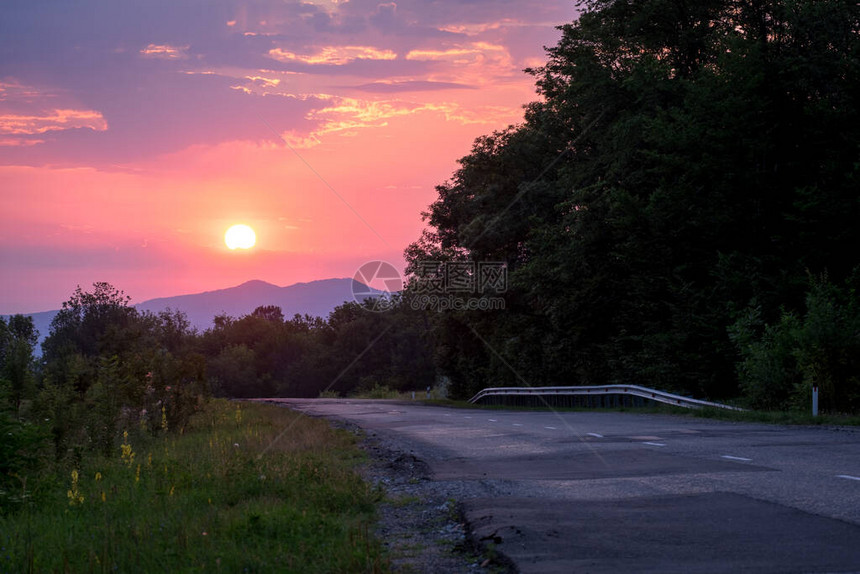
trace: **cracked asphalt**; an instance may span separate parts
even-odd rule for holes
[[[609,412],[554,412],[454,409],[400,401],[336,399],[270,399],[311,415],[347,420],[428,464],[433,487],[460,502],[475,538],[512,561],[522,573],[583,572],[717,573],[721,572],[792,573],[860,572],[860,433],[857,429],[783,426],[703,420],[662,415]]]

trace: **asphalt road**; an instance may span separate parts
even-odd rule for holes
[[[476,536],[513,560],[522,572],[785,573],[860,572],[860,432],[852,429],[805,428],[700,420],[683,417],[606,412],[524,412],[452,409],[394,401],[278,399],[309,414],[344,419],[391,440],[429,465],[433,480],[442,482],[463,505]]]

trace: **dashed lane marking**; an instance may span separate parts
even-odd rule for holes
[[[849,480],[860,481],[860,477],[849,475],[837,475],[838,478],[848,479]]]
[[[654,446],[663,447],[667,445],[665,443],[651,442],[644,442],[643,444]]]
[[[721,455],[721,457],[725,459],[737,461],[748,462],[752,461],[752,459],[743,457],[739,457],[730,455]]]
[[[602,434],[589,432],[590,433],[585,433],[588,435],[586,436],[591,436],[597,438],[603,438],[603,436]]]

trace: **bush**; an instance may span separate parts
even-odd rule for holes
[[[761,320],[759,307],[753,307],[731,328],[730,335],[741,355],[738,372],[745,398],[753,408],[771,410],[810,409],[812,386],[818,386],[820,410],[835,413],[860,413],[860,312],[855,287],[857,272],[842,288],[830,283],[826,276],[811,279],[805,302],[805,312],[802,317],[785,310],[776,324],[767,326]]]
[[[8,384],[0,378],[0,453],[0,516],[19,507],[31,495],[48,443],[46,434],[43,429],[32,423],[20,420],[16,411],[10,407]]]

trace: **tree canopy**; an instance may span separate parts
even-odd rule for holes
[[[438,198],[424,215],[430,229],[406,251],[410,272],[420,268],[422,259],[506,260],[512,277],[505,313],[462,312],[435,321],[444,370],[464,397],[490,384],[565,384],[636,383],[703,396],[728,397],[740,392],[736,367],[740,351],[728,332],[752,308],[759,309],[762,322],[777,321],[784,309],[802,309],[811,278],[826,273],[833,282],[845,281],[860,262],[854,246],[860,244],[860,117],[860,7],[852,2],[706,0],[692,3],[675,0],[593,0],[576,22],[563,26],[561,41],[549,50],[547,64],[531,70],[541,99],[528,105],[523,123],[478,139],[449,182],[437,187]]]

